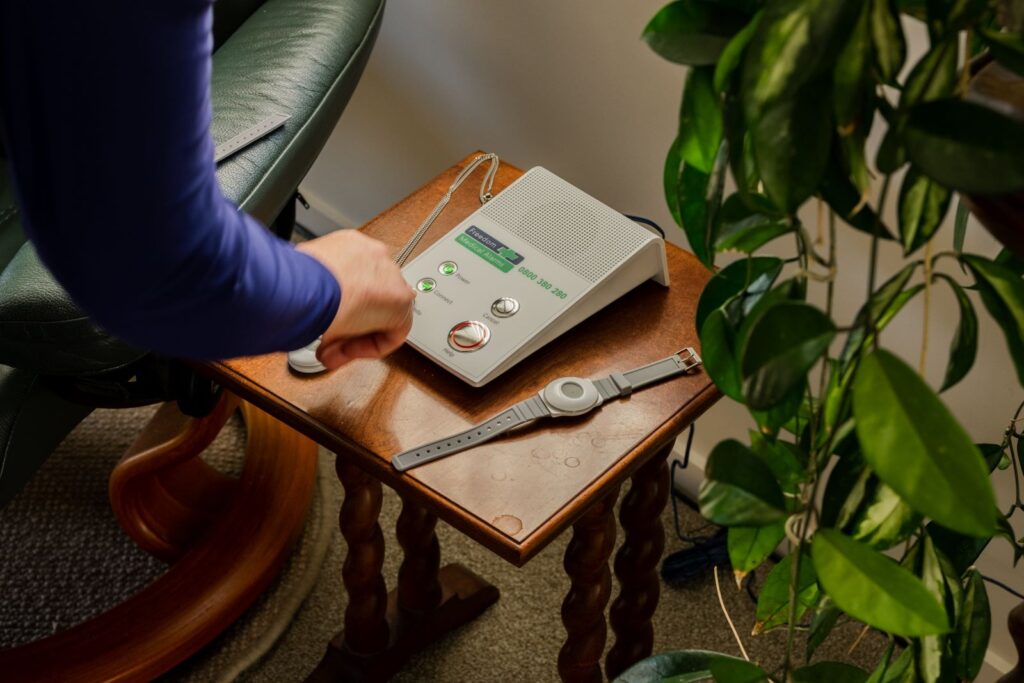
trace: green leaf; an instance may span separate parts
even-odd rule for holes
[[[735,332],[724,311],[720,308],[712,311],[700,331],[701,352],[704,368],[718,389],[725,395],[739,402],[743,401],[742,387],[738,361],[735,354]]]
[[[974,563],[991,540],[964,535],[946,528],[934,522],[930,522],[926,527],[928,535],[932,538],[936,547],[944,556],[948,557],[956,574],[961,576]]]
[[[734,250],[749,253],[753,252],[768,242],[793,230],[788,221],[771,215],[771,206],[767,198],[760,195],[750,195],[753,201],[764,203],[760,208],[751,208],[739,193],[734,193],[726,199],[719,215],[719,225],[718,236],[715,246],[718,251]]]
[[[906,44],[898,12],[892,0],[870,0],[870,26],[876,66],[880,79],[885,83],[894,84],[906,58]]]
[[[1012,193],[1024,189],[1024,124],[976,103],[953,99],[921,103],[910,110],[906,131],[907,151],[911,161],[930,177],[944,186],[957,191],[981,195]]]
[[[828,596],[822,596],[811,622],[806,647],[805,659],[809,661],[817,649],[827,638],[832,631],[842,613],[840,609],[833,604]]]
[[[906,152],[901,127],[891,123],[880,144],[876,158],[876,166],[879,172],[890,175],[906,163]]]
[[[723,660],[713,660],[709,667],[716,683],[760,683],[769,681],[767,675],[758,665],[742,660]]]
[[[862,198],[866,198],[870,189],[872,176],[866,161],[865,150],[867,130],[865,126],[847,135],[840,136],[838,140],[839,144],[838,151],[844,167],[848,172],[849,179],[860,194]],[[865,116],[872,116],[873,112],[869,110]],[[872,224],[872,233],[875,228]],[[872,214],[875,213],[869,209]]]
[[[778,404],[767,410],[750,409],[750,413],[754,418],[761,432],[774,437],[783,426],[788,427],[797,415],[803,402],[807,386],[807,382],[802,382],[793,388]],[[802,422],[806,426],[806,419]]]
[[[949,361],[944,379],[940,391],[944,391],[958,383],[969,371],[973,365],[977,354],[978,336],[978,321],[973,305],[963,288],[952,278],[939,274],[951,287],[957,300],[960,312],[960,319],[951,343]]]
[[[751,329],[749,338],[740,353],[745,395],[748,403],[753,409],[764,410],[770,408],[785,399],[791,390],[805,379],[807,373],[820,356],[826,351],[835,334],[835,326],[829,317],[814,307],[798,302],[783,302],[766,311]]]
[[[743,302],[752,306],[767,292],[781,271],[783,263],[780,259],[773,257],[754,257],[734,262],[723,268],[710,279],[702,292],[698,303],[695,319],[697,330],[701,329],[711,312],[723,306],[743,292]]]
[[[961,197],[958,201],[955,215],[953,247],[957,253],[962,253],[965,236],[966,234],[967,222],[971,212]]]
[[[868,624],[897,635],[918,636],[949,631],[949,626],[944,608],[929,593],[920,580],[885,556],[835,530],[821,529],[815,534],[812,544],[812,555],[820,584],[836,604],[846,613]]]
[[[853,228],[870,235],[874,235],[876,230],[881,239],[894,239],[891,231],[879,218],[873,209],[862,202],[860,192],[843,169],[838,159],[834,158],[829,163],[818,190],[823,200],[836,212],[837,216]]]
[[[734,526],[729,528],[727,534],[727,546],[730,562],[738,579],[760,566],[772,553],[785,536],[785,519],[762,527],[742,526]]]
[[[861,505],[870,489],[871,473],[864,465],[862,457],[857,452],[841,456],[829,475],[822,504],[822,513],[821,522],[822,526],[843,529],[848,525]]]
[[[899,197],[898,208],[901,236],[904,248],[904,255],[909,255],[929,241],[941,225],[948,210],[951,194],[948,190],[921,173],[912,165],[904,177]]]
[[[740,65],[745,51],[756,29],[761,18],[760,10],[752,18],[750,22],[731,39],[722,51],[715,67],[713,82],[715,90],[720,93],[725,92],[732,77]]]
[[[705,479],[700,488],[699,501],[701,514],[710,521],[724,526],[745,525],[763,526],[778,521],[786,516],[783,494],[770,469],[744,445],[732,438],[718,443],[711,451],[705,471]]]
[[[929,17],[931,22],[941,26],[941,32],[935,34],[940,36],[958,32],[966,29],[972,24],[979,20],[980,16],[988,10],[989,0],[936,0],[934,4],[934,17]]]
[[[919,557],[916,570],[927,590],[941,604],[946,605],[946,591],[945,580],[935,548],[930,537],[925,533],[918,543]],[[942,678],[943,668],[943,659],[947,638],[946,634],[934,634],[921,637],[917,644],[917,670],[925,681],[938,681]]]
[[[713,65],[732,35],[745,24],[743,15],[721,3],[708,0],[677,0],[666,5],[653,17],[645,28],[642,37],[653,50],[662,57],[673,62],[690,65]]]
[[[880,660],[868,679],[866,683],[882,683],[890,666],[892,655],[894,648],[894,642],[890,640]]]
[[[658,654],[639,661],[615,679],[615,683],[651,683],[655,681],[678,683],[688,683],[708,680],[711,676],[710,663],[720,660],[734,660],[743,661],[737,658],[714,652],[698,650],[684,650]]]
[[[862,359],[853,387],[853,407],[858,438],[865,460],[881,480],[892,488],[916,510],[957,531],[978,536],[992,535],[997,514],[994,494],[978,449],[942,402],[914,370],[888,351],[877,350]]]
[[[703,263],[710,267],[713,263],[713,252],[709,247],[712,238],[708,233],[708,214],[709,206],[708,197],[712,176],[684,163],[680,174],[678,191],[681,225],[687,237],[688,243],[695,256]]]
[[[750,124],[760,118],[765,106],[784,100],[792,100],[794,94],[808,84],[831,72],[837,54],[845,43],[855,21],[859,6],[857,2],[829,0],[779,0],[767,4],[744,59],[743,70],[743,97],[746,119]]]
[[[870,7],[868,3],[864,3],[853,29],[836,62],[833,80],[833,105],[837,126],[843,134],[848,135],[860,126],[867,107],[867,101],[872,93],[872,82],[870,70],[872,51],[869,18]]]
[[[1002,248],[993,261],[995,263],[1006,268],[1018,277],[1024,277],[1024,261],[1017,257],[1010,251],[1004,247]]]
[[[767,5],[744,58],[740,96],[744,109],[744,118],[750,133],[757,166],[767,194],[780,209],[790,213],[815,191],[828,161],[832,135],[832,110],[830,99],[820,94],[829,91],[834,62],[856,19],[858,3],[832,0],[781,0]]]
[[[866,683],[869,674],[856,666],[839,662],[823,661],[793,671],[792,678],[793,683]]]
[[[953,650],[955,654],[955,668],[958,676],[965,680],[974,680],[980,672],[989,641],[991,629],[991,614],[984,581],[979,573],[973,569],[968,573],[961,611],[953,639]]]
[[[883,550],[890,548],[907,539],[920,525],[921,516],[902,500],[897,493],[883,483],[870,477],[863,500],[850,521],[844,528],[850,536],[876,549]]]
[[[780,303],[787,302],[798,302],[806,300],[806,279],[796,276],[777,284],[757,298],[752,305],[744,305],[741,311],[737,312],[737,301],[729,305],[734,311],[735,317],[742,318],[737,338],[737,348],[743,348],[746,344],[752,329],[766,312]]]
[[[1024,386],[1024,281],[1010,269],[979,256],[966,254],[961,256],[962,261],[968,265],[975,277],[980,295],[985,306],[996,322],[1000,325],[1016,369],[1019,382]]]
[[[807,480],[807,475],[805,470],[806,456],[798,455],[799,446],[766,436],[760,432],[751,430],[751,450],[772,472],[782,489],[782,493],[795,502],[800,491],[800,484]]]
[[[663,189],[671,215],[678,226],[683,227],[680,192],[682,164],[681,149],[681,138],[677,135],[667,153],[663,171]]]
[[[953,94],[957,83],[958,39],[954,36],[929,50],[914,67],[908,77],[900,102],[900,107],[904,111],[918,104],[947,97]]]
[[[806,456],[798,457],[797,453],[798,447],[793,444],[769,438],[757,431],[750,431],[751,445],[752,452],[764,462],[772,471],[774,476],[779,483],[784,493],[796,498],[800,484],[806,480],[805,464]]]
[[[981,28],[979,32],[980,36],[998,62],[1019,75],[1024,75],[1024,38],[1017,34],[1000,32],[990,29]]]
[[[724,96],[724,114],[725,136],[729,142],[730,166],[731,174],[741,194],[745,195],[755,192],[761,183],[753,157],[752,142],[744,120],[739,94],[739,88],[734,78]]]
[[[906,648],[896,660],[888,668],[884,676],[881,680],[884,683],[919,683],[920,679],[917,677],[912,648]]]
[[[789,602],[793,555],[786,555],[769,573],[758,597],[753,635],[758,635],[781,625],[787,624],[789,619]],[[819,595],[817,580],[810,557],[804,556],[800,563],[797,585],[797,609],[795,618],[799,621],[807,611],[817,603]]]
[[[711,173],[722,140],[723,128],[721,105],[719,98],[712,85],[712,71],[710,67],[696,67],[691,69],[686,82],[681,108],[679,129],[680,143],[680,154],[683,162],[707,174]]]
[[[790,214],[815,192],[829,160],[832,132],[831,108],[827,99],[820,95],[827,84],[823,81],[810,84],[792,97],[764,106],[757,119],[748,120],[755,161],[767,194],[779,209]]]
[[[858,352],[872,344],[875,338],[872,330],[881,331],[887,325],[919,289],[904,289],[916,270],[919,264],[911,262],[894,275],[876,290],[858,312],[853,324],[853,329],[848,336],[844,348],[839,357],[842,366],[847,366]]]

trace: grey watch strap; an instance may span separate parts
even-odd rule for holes
[[[630,395],[633,391],[687,372],[701,364],[701,360],[693,348],[688,347],[673,355],[624,373],[613,373],[607,377],[595,380],[594,384],[605,401],[618,397]]]
[[[513,428],[551,414],[550,410],[539,396],[534,396],[512,406],[486,421],[457,434],[421,446],[394,456],[390,462],[398,471],[404,471],[476,446],[489,440]]]

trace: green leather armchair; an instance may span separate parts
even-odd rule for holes
[[[327,140],[362,74],[382,17],[384,0],[218,0],[215,6],[212,91],[214,140],[224,140],[272,114],[289,113],[288,125],[220,164],[217,176],[227,197],[283,236],[290,233],[294,220],[296,189]],[[6,165],[0,167],[0,507],[11,499],[70,430],[95,407],[131,406],[176,399],[185,411],[195,415],[212,406],[215,390],[185,367],[124,344],[99,328],[80,312],[46,270],[23,235]]]

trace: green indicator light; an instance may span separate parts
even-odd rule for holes
[[[436,287],[436,283],[433,279],[429,278],[423,278],[417,282],[417,289],[422,292],[427,292],[431,291]]]
[[[444,275],[449,276],[457,272],[458,268],[454,262],[449,261],[442,263],[439,267],[439,272]]]

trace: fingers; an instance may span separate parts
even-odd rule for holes
[[[386,332],[380,332],[346,340],[340,345],[343,355],[351,359],[359,358],[372,359],[381,359],[396,350],[402,345],[406,338],[408,330],[393,330]]]
[[[317,359],[327,368],[332,370],[341,367],[352,359],[343,350],[345,340],[337,340],[331,342],[321,343],[317,350],[316,355]]]

